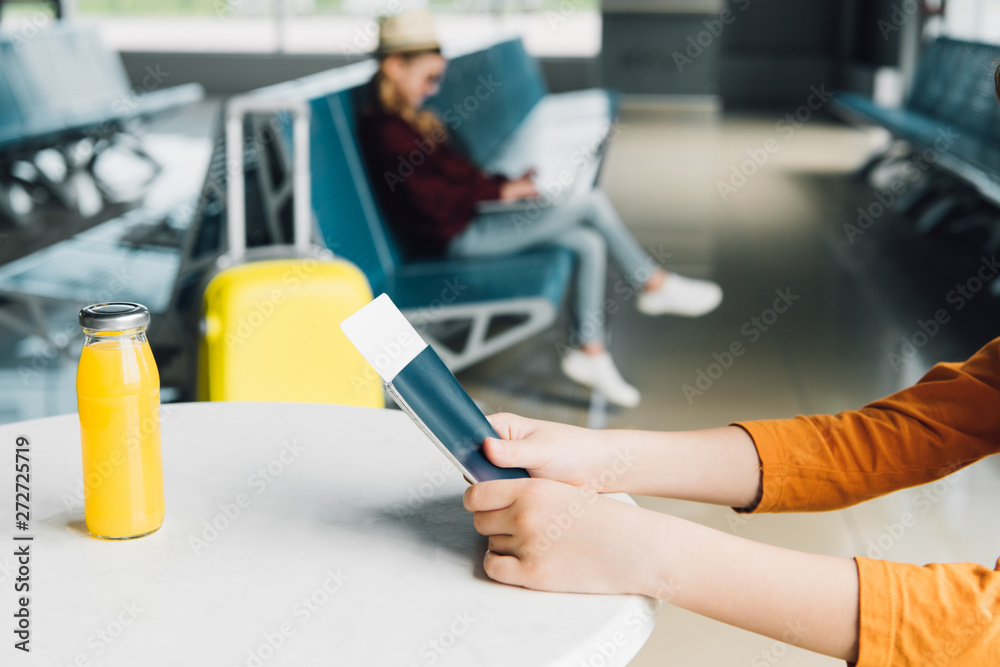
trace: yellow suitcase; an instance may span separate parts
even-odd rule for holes
[[[207,283],[202,302],[202,333],[199,356],[198,391],[200,400],[223,401],[276,401],[321,402],[384,408],[383,389],[375,373],[341,331],[340,322],[373,299],[365,274],[350,262],[333,258],[328,252],[311,245],[312,226],[308,172],[308,108],[292,106],[295,117],[294,221],[296,246],[263,248],[264,255],[287,254],[293,258],[273,258],[256,261],[246,250],[243,189],[242,156],[230,160],[227,223],[229,251],[220,261],[225,266]],[[242,147],[242,118],[246,112],[237,99],[230,102],[227,115],[227,146]],[[251,110],[260,111],[259,103]]]

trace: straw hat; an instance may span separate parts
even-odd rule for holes
[[[440,49],[440,45],[435,34],[432,17],[428,10],[412,10],[397,15],[384,17],[380,24],[380,31],[379,42],[376,52],[377,57],[393,54]]]

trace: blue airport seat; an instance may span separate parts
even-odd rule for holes
[[[900,137],[922,146],[933,142],[938,135],[938,131],[944,127],[940,121],[905,108],[891,108],[878,105],[869,97],[849,92],[836,92],[833,97],[834,104],[842,110],[860,117],[865,121],[883,126]]]
[[[427,100],[427,106],[438,111],[450,129],[457,143],[476,164],[484,165],[518,128],[529,113],[548,93],[537,61],[527,54],[520,39],[513,39],[498,43],[489,48],[455,56],[450,59],[438,94]]]
[[[619,112],[620,97],[614,90],[592,89],[556,94],[549,93],[537,61],[526,52],[520,39],[510,39],[486,49],[459,55],[450,59],[439,93],[428,100],[427,105],[437,111],[451,131],[457,145],[477,164],[487,172],[516,176],[531,168],[537,168],[541,177],[566,171],[581,178],[573,190],[591,188],[597,181],[605,141]]]
[[[467,260],[425,260],[406,264],[390,277],[385,290],[402,310],[415,310],[457,304],[482,303],[543,297],[556,308],[560,307],[573,267],[573,256],[563,249],[543,248],[505,257],[485,258],[475,262]]]
[[[969,183],[990,200],[1000,204],[1000,118],[994,86],[995,52],[991,44],[940,37],[928,45],[919,62],[906,104],[898,109],[878,106],[870,97],[841,91],[835,94],[833,108],[847,118],[876,124],[886,128],[896,137],[910,143],[916,151],[934,148],[939,155],[937,165]],[[944,137],[949,141],[945,151],[940,151]]]
[[[204,96],[203,88],[197,84],[158,88],[161,82],[150,82],[158,87],[149,91],[137,92],[132,90],[120,58],[102,45],[96,27],[72,23],[57,22],[27,39],[15,33],[0,34],[0,154],[15,152],[26,153],[98,133],[109,138],[129,120],[146,118],[199,101]]]
[[[906,105],[909,110],[933,117],[946,117],[945,109],[951,103],[950,95],[953,79],[962,63],[962,49],[959,41],[947,38],[936,39],[928,45],[918,65],[911,88],[911,92]]]
[[[544,172],[577,172],[580,182],[575,188],[592,187],[596,184],[608,136],[618,115],[619,96],[611,90],[590,89],[581,91],[547,95],[534,106],[516,129],[482,166],[487,172],[519,175],[529,168],[540,168],[539,178],[544,178]],[[539,183],[544,189],[549,184]]]
[[[900,108],[883,108],[868,97],[841,91],[834,95],[832,109],[848,120],[880,125],[908,144],[912,154],[918,155],[924,164],[934,163],[934,175],[908,197],[915,204],[928,195],[934,196],[942,182],[948,183],[951,191],[926,208],[915,224],[919,232],[926,233],[945,222],[954,214],[964,215],[964,225],[974,224],[986,227],[986,233],[995,239],[1000,237],[995,223],[973,220],[966,211],[978,207],[981,199],[1000,207],[1000,110],[997,103],[995,81],[996,56],[994,44],[939,37],[928,45],[922,54],[905,104]],[[885,153],[870,160],[860,173],[864,173],[883,158]],[[1000,280],[996,280],[993,290],[1000,294]]]
[[[57,108],[46,86],[45,79],[37,80],[32,79],[24,62],[25,58],[24,51],[13,38],[0,36],[0,70],[11,94],[11,109],[7,118],[18,120],[18,124],[13,126],[10,140],[2,148],[28,143],[32,144],[32,137],[57,137],[62,124],[58,116]]]
[[[0,179],[9,176],[8,167],[19,159],[29,160],[41,149],[63,147],[83,138],[113,139],[126,121],[147,117],[200,100],[203,94],[201,86],[195,84],[139,93],[133,92],[119,56],[102,46],[96,27],[59,21],[27,38],[15,32],[0,33]],[[178,249],[128,247],[119,238],[135,223],[163,214],[140,208],[119,218],[98,225],[89,230],[0,267],[0,293],[11,297],[34,300],[86,301],[113,281],[114,266],[131,276],[112,297],[129,298],[143,302],[155,312],[166,310],[181,258]],[[45,182],[45,187],[58,196],[62,183]],[[92,168],[93,160],[83,168]]]
[[[181,259],[177,249],[165,248],[132,247],[122,242],[123,237],[138,223],[161,217],[165,212],[153,212],[143,209],[134,209],[123,216],[100,224],[88,230],[0,267],[0,294],[17,298],[87,305],[97,299],[140,302],[158,314],[166,311]]]
[[[0,68],[0,148],[9,143],[17,141],[21,135],[22,118],[15,103],[13,92],[3,71]]]

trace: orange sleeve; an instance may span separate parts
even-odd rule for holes
[[[761,461],[762,491],[759,504],[744,511],[765,512],[830,510],[845,507],[896,490],[933,481],[1000,450],[1000,338],[996,338],[963,364],[944,363],[936,365],[915,385],[857,410],[834,415],[800,416],[793,419],[736,423],[753,438]]]
[[[1000,560],[995,571],[975,564],[936,564],[923,566],[889,562],[857,557],[860,584],[860,614],[859,659],[855,667],[887,667],[897,665],[929,665],[955,667],[977,667],[997,664],[1000,653]]]

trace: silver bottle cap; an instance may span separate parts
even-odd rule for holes
[[[111,302],[90,305],[82,309],[79,314],[79,323],[83,328],[101,331],[122,331],[147,326],[150,322],[150,314],[148,309],[140,304],[128,302]]]

